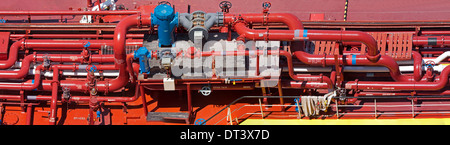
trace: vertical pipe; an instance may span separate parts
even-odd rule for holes
[[[187,93],[188,109],[189,116],[187,120],[187,123],[190,124],[191,115],[193,114],[192,112],[193,108],[192,110],[192,104],[191,99],[192,101],[191,94],[191,88],[190,83],[187,83],[187,91],[186,89]]]
[[[92,7],[92,0],[87,0],[87,7]]]
[[[58,89],[59,73],[59,69],[57,67],[53,67],[53,80],[51,84],[52,84],[52,97],[50,107],[51,105],[51,110],[49,120],[49,125],[56,125],[57,109],[57,105]]]
[[[145,117],[147,117],[148,113],[147,107],[147,103],[145,93],[144,87],[141,85],[139,85],[140,90],[142,99],[143,107],[143,109]]]
[[[281,79],[279,79],[278,82],[278,88],[279,96],[284,96],[283,95],[282,88]],[[280,98],[280,104],[283,105],[284,105],[284,99],[281,97]],[[281,106],[281,111],[284,112],[285,112],[285,107],[283,106]]]
[[[32,117],[34,112],[33,111],[33,107],[31,103],[30,102],[27,106],[27,109],[26,114],[27,112],[26,121],[26,125],[32,125]]]

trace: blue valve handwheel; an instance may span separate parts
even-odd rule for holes
[[[83,46],[86,48],[90,46],[91,45],[90,42],[88,42]]]
[[[97,67],[94,65],[92,65],[90,69],[91,72],[96,72],[97,71]]]
[[[194,123],[194,125],[205,125],[203,124],[206,120],[202,118],[197,119]]]

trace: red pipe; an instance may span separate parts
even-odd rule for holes
[[[20,15],[24,15],[29,16],[38,15],[42,16],[43,15],[132,15],[140,13],[140,11],[122,10],[124,11],[78,11],[58,10],[52,10],[54,11],[49,10],[45,11],[46,10],[41,10],[39,11],[0,11],[0,15],[4,16],[7,15],[11,15],[15,16]]]
[[[294,75],[293,65],[292,60],[292,56],[289,52],[282,50],[280,50],[279,54],[280,56],[284,56],[287,60],[289,72],[289,76],[294,80],[301,81],[317,81],[320,83],[325,82],[328,86],[328,88],[332,88],[333,87],[333,83],[329,77],[321,75],[316,76],[312,75]]]
[[[136,86],[135,93],[133,96],[99,96],[97,97],[98,101],[103,102],[131,102],[136,101],[139,97],[138,92],[140,87]],[[33,96],[33,99],[30,99],[30,96],[27,96],[27,99],[30,100],[35,100],[48,101],[52,99],[52,96],[44,95],[36,95],[38,96]],[[71,96],[69,100],[70,101],[90,101],[90,96]],[[0,95],[0,99],[6,99],[10,100],[10,99],[14,100],[18,100],[20,99],[20,95]]]
[[[413,45],[428,46],[435,46],[437,47],[450,46],[450,36],[414,36],[413,39]]]
[[[375,82],[359,81],[355,81],[347,82],[345,86],[346,89],[365,90],[424,90],[428,91],[433,90],[439,90],[445,87],[449,80],[448,81],[448,76],[450,72],[450,67],[448,66],[444,68],[439,77],[439,80],[435,82]]]
[[[84,48],[84,45],[88,43],[89,41],[90,45],[89,48],[93,48],[98,49],[106,45],[111,46],[116,44],[113,40],[55,40],[57,39],[51,40],[46,39],[48,40],[43,39],[43,40],[36,39],[32,39],[30,40],[26,40],[24,46],[26,48],[65,48],[63,49],[70,48]],[[142,46],[143,43],[142,40],[129,40],[127,44],[128,45],[137,45]]]
[[[246,24],[241,22],[238,22],[234,24],[235,31],[243,37],[253,40],[271,40],[292,41],[305,39],[317,41],[358,41],[364,43],[368,47],[368,51],[366,56],[369,61],[373,62],[377,62],[380,56],[377,46],[377,42],[372,36],[367,33],[358,31],[347,31],[325,30],[299,30],[301,29],[295,30],[257,30],[249,29]]]
[[[34,113],[33,110],[33,106],[30,102],[27,106],[27,109],[26,114],[27,112],[26,121],[26,125],[32,125],[32,117]]]
[[[390,74],[392,78],[396,81],[412,81],[411,75],[402,75],[399,69],[399,66],[395,60],[391,56],[382,55],[379,60],[375,63],[368,60],[367,56],[357,55],[345,55],[339,57],[339,63],[342,65],[358,65],[381,66],[385,66],[390,70]],[[331,66],[335,65],[335,60],[333,56],[325,55],[314,55],[301,51],[297,51],[293,54],[302,62],[309,65],[316,65]],[[420,53],[413,51],[414,66],[415,70],[414,71],[414,75],[413,79],[416,81],[420,81],[422,77],[422,58]]]
[[[239,16],[245,20],[243,21],[250,22],[257,22],[262,23],[266,22],[268,23],[281,22],[285,24],[289,27],[290,30],[301,29],[303,29],[303,25],[301,21],[294,15],[290,13],[268,13],[267,15],[260,13],[254,13],[250,14],[224,14],[224,22],[225,24],[234,22]]]
[[[9,52],[9,55],[7,60],[5,61],[0,61],[0,69],[7,69],[14,65],[17,60],[18,52],[20,48],[24,46],[24,39],[20,39],[22,40],[17,41],[11,45]]]
[[[119,75],[116,79],[110,80],[101,81],[97,82],[97,88],[99,92],[105,92],[114,91],[119,89],[123,87],[128,83],[129,79],[129,73],[128,73],[125,61],[126,55],[125,50],[126,34],[129,29],[134,26],[145,25],[150,25],[150,16],[131,15],[125,18],[117,25],[115,31],[114,36],[115,34],[114,41],[114,60],[116,68],[119,69]],[[88,87],[85,85],[86,81],[61,80],[59,85],[69,87],[73,91],[88,91]],[[74,43],[70,43],[66,45],[73,47],[80,47],[80,44],[88,43],[84,41],[74,41]],[[45,86],[46,82],[42,83],[44,90],[48,90]],[[95,45],[97,43],[93,43],[95,47],[99,44]],[[62,45],[61,43],[53,45]],[[75,56],[71,59],[77,59]],[[93,44],[91,42],[91,47]]]
[[[65,38],[77,39],[86,38],[112,38],[115,36],[112,34],[10,34],[10,37],[13,38],[45,38],[47,39],[52,38],[56,38],[60,39]],[[138,38],[142,39],[144,36],[144,34],[127,34],[126,37],[129,38]]]
[[[59,71],[58,67],[52,67],[53,71],[53,80],[51,84],[52,84],[52,96],[51,100],[50,105],[51,110],[49,118],[49,125],[56,125],[57,115],[57,106],[58,94],[59,82],[58,84],[59,78]]]
[[[131,15],[121,20],[117,25],[114,32],[114,55],[116,68],[120,69],[119,70],[119,77],[118,77],[110,82],[111,83],[100,82],[98,86],[106,86],[106,88],[102,91],[113,91],[121,88],[126,85],[126,84],[129,80],[129,73],[127,72],[126,61],[125,45],[126,39],[126,34],[129,29],[134,26],[149,25],[151,25],[150,15]],[[103,90],[98,89],[101,91]]]
[[[91,45],[90,48],[100,48],[104,45],[111,45],[113,44],[111,40],[62,40],[64,41],[58,40],[26,40],[22,39],[22,40],[17,41],[11,45],[9,53],[8,59],[4,61],[0,61],[0,69],[7,69],[14,65],[17,60],[18,56],[18,52],[21,47],[28,48],[83,48],[86,43],[90,41]],[[51,61],[68,62],[81,62],[83,57],[84,56],[80,56],[71,54],[56,54],[49,54]],[[28,56],[24,58],[21,70],[22,73],[25,73],[24,75],[17,75],[17,77],[12,78],[23,78],[26,73],[28,67],[30,59],[34,59],[35,58],[27,58]],[[113,62],[113,59],[106,59],[109,57],[94,55],[92,55],[91,61],[96,62]],[[37,55],[41,57],[36,57],[37,61],[42,61],[42,55]],[[11,71],[9,72],[3,72],[10,75],[16,72]],[[142,46],[142,42],[139,43],[138,45]],[[75,58],[79,61],[74,61]]]

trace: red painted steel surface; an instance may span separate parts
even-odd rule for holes
[[[83,125],[154,124],[198,124],[197,120],[208,119],[207,124],[236,124],[248,118],[283,118],[290,119],[323,117],[327,119],[368,118],[406,118],[449,117],[450,106],[448,84],[450,69],[447,54],[450,45],[448,8],[450,4],[444,1],[348,1],[347,21],[343,21],[345,0],[332,1],[320,0],[312,2],[304,0],[294,1],[272,0],[270,9],[262,9],[262,1],[230,1],[233,5],[223,18],[224,24],[213,26],[209,31],[219,33],[228,33],[224,40],[243,40],[280,41],[280,50],[245,50],[244,46],[238,45],[235,51],[200,51],[193,47],[176,53],[176,58],[194,59],[199,57],[239,56],[258,57],[277,54],[283,69],[279,79],[271,80],[278,82],[277,86],[264,86],[269,77],[261,76],[257,66],[257,76],[248,78],[225,78],[215,76],[211,78],[178,78],[174,79],[175,91],[166,91],[166,82],[161,79],[150,79],[146,73],[140,73],[139,60],[129,47],[138,48],[147,44],[148,35],[156,35],[158,27],[153,26],[152,14],[159,1],[147,0],[117,1],[129,10],[111,11],[84,11],[89,6],[97,6],[89,1],[53,1],[43,0],[37,1],[26,0],[22,1],[6,1],[0,5],[0,66],[0,124],[5,125],[39,124],[61,125],[79,124]],[[333,98],[330,106],[318,116],[311,117],[303,116],[295,108],[296,104],[293,98],[278,98],[289,96],[314,96],[321,96],[335,90],[340,98]],[[207,13],[222,12],[218,6],[221,1],[193,0],[170,1],[176,12],[183,13],[201,10]],[[185,117],[164,116],[172,120],[153,121],[151,113],[156,112],[163,114],[184,113]],[[82,15],[94,15],[92,23],[79,23]],[[209,97],[200,94],[204,86],[209,86],[212,91]],[[326,71],[300,71],[305,67],[320,69],[332,68]],[[259,98],[245,99],[234,102],[243,96],[263,96]],[[151,59],[160,59],[161,55],[152,50]],[[174,33],[188,33],[180,25]],[[103,75],[112,71],[114,77]],[[357,105],[352,110],[348,105]],[[86,75],[76,76],[79,72]],[[257,59],[257,64],[264,63]],[[166,73],[171,74],[170,68]]]

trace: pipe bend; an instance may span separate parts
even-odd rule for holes
[[[111,92],[119,89],[123,87],[128,83],[129,79],[129,72],[127,71],[126,56],[125,50],[126,34],[130,28],[135,26],[142,25],[151,25],[151,16],[147,15],[131,15],[121,20],[117,25],[114,32],[114,47],[113,45],[114,51],[114,56],[115,62],[114,60],[115,65],[119,70],[119,75],[116,79],[112,80],[109,82],[103,81],[104,90],[101,90],[107,92]]]
[[[21,39],[21,40],[14,42],[10,47],[9,56],[8,54],[8,59],[5,61],[0,61],[0,69],[7,69],[13,66],[17,60],[18,54],[19,49],[25,44],[25,39]]]

